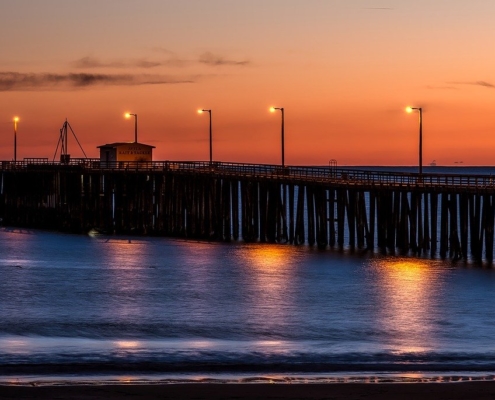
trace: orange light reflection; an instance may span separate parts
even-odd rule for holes
[[[248,272],[250,276],[248,280],[252,285],[252,292],[253,309],[264,311],[251,316],[254,320],[258,320],[266,326],[267,331],[271,331],[271,325],[275,331],[277,326],[284,325],[291,317],[285,310],[291,310],[291,305],[286,303],[296,301],[291,292],[293,289],[293,280],[294,266],[293,257],[294,253],[288,247],[267,245],[255,245],[248,248],[242,253],[249,266]],[[280,345],[274,341],[273,346]],[[280,307],[281,303],[285,306]]]
[[[117,347],[121,349],[135,349],[139,347],[140,343],[139,341],[120,340],[113,343],[117,346],[115,347]]]
[[[379,292],[383,294],[383,304],[381,321],[385,324],[384,329],[388,331],[393,338],[392,343],[392,350],[399,354],[404,353],[427,351],[435,346],[433,333],[434,327],[435,303],[434,296],[439,287],[439,276],[435,269],[425,261],[408,259],[406,260],[382,260],[378,262],[377,269],[379,276]]]
[[[285,270],[290,259],[290,255],[286,248],[279,246],[265,246],[258,246],[250,248],[248,252],[246,252],[246,258],[252,266],[259,270],[268,271]]]

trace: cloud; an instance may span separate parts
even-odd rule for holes
[[[495,89],[495,85],[491,83],[484,81],[473,81],[471,82],[447,82],[447,84],[458,85],[470,85],[479,86],[491,89]]]
[[[233,66],[245,66],[250,64],[250,61],[246,60],[239,61],[226,59],[221,56],[214,54],[210,52],[206,52],[201,54],[199,58],[199,62],[211,66],[222,66],[226,65]]]
[[[495,88],[495,85],[485,81],[478,81],[473,83],[475,85],[476,85],[489,88]]]
[[[174,56],[165,60],[155,60],[151,61],[147,59],[124,60],[119,60],[104,62],[96,58],[87,56],[74,61],[71,64],[72,67],[80,69],[114,68],[134,68],[134,67],[146,69],[154,68],[162,66],[179,67],[183,67],[191,61],[180,59]]]
[[[141,59],[125,61],[116,61],[104,62],[96,58],[87,56],[77,60],[71,63],[72,66],[79,69],[107,68],[127,68],[131,67],[146,68],[154,68],[168,63],[169,62],[154,61],[150,61],[146,59]]]
[[[183,68],[198,63],[210,66],[245,66],[251,63],[247,60],[237,60],[227,59],[219,55],[214,54],[210,52],[206,52],[200,55],[199,58],[193,60],[181,58],[175,53],[165,49],[155,48],[153,50],[161,53],[166,54],[166,58],[161,60],[151,60],[144,58],[138,59],[103,61],[94,57],[86,56],[72,62],[71,67],[79,69],[86,69],[119,68],[119,69],[132,68],[139,68],[148,69],[160,67],[166,67]]]
[[[161,75],[155,75],[143,74],[139,75],[125,74],[100,74],[78,73],[57,74],[51,73],[29,73],[7,72],[0,72],[0,91],[42,90],[52,90],[74,88],[81,88],[95,86],[129,86],[159,84],[170,84],[193,83],[195,79],[189,78],[180,78]]]
[[[84,57],[75,61],[72,63],[73,67],[78,68],[87,68],[85,69],[95,68],[108,67],[121,68],[125,66],[125,64],[121,62],[109,62],[105,63],[95,58],[91,57],[87,56],[89,57]]]

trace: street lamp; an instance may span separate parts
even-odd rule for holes
[[[282,167],[285,167],[284,145],[284,108],[282,107],[271,107],[270,110],[271,112],[275,112],[276,110],[280,110],[281,112],[281,153],[282,163]]]
[[[14,125],[14,162],[16,162],[17,156],[17,128],[19,120],[19,117],[15,116],[13,119]]]
[[[137,114],[130,113],[126,113],[125,116],[128,120],[131,116],[134,116],[135,120],[135,141],[133,142],[137,143],[137,134],[138,130],[137,126],[137,118],[138,118]]]
[[[208,112],[209,114],[209,156],[210,164],[212,164],[212,110],[210,109],[200,109],[199,108],[198,113],[201,114],[204,112]]]
[[[414,111],[418,111],[419,113],[419,173],[421,176],[422,172],[422,108],[420,107],[407,107],[405,112],[411,113]]]

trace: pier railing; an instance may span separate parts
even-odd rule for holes
[[[32,158],[21,161],[0,161],[0,171],[34,169],[40,170],[66,167],[92,171],[133,171],[150,172],[171,171],[188,174],[205,174],[223,176],[234,176],[240,178],[255,178],[275,180],[285,180],[326,183],[349,186],[361,186],[377,187],[384,186],[407,187],[422,187],[429,188],[434,187],[476,189],[495,189],[495,178],[489,175],[455,174],[415,173],[362,170],[358,169],[340,168],[333,166],[289,166],[283,167],[279,165],[220,162],[194,161],[165,161],[137,162],[121,161],[115,162],[96,159],[71,159],[68,163],[54,162],[44,158]]]

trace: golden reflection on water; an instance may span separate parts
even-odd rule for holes
[[[291,308],[290,303],[295,301],[294,297],[291,293],[294,276],[294,252],[287,247],[272,245],[256,245],[249,247],[241,253],[248,267],[245,271],[250,275],[246,281],[251,283],[253,296],[251,298],[254,303],[252,308],[261,311],[260,315],[254,317],[262,321],[269,331],[271,325],[283,324],[289,317],[288,313]]]
[[[279,270],[285,269],[290,259],[290,253],[287,248],[280,246],[273,246],[269,245],[261,246],[252,246],[245,254],[246,259],[256,270],[260,270],[266,272],[273,272]]]
[[[381,322],[384,328],[392,336],[392,349],[399,354],[403,353],[420,352],[428,350],[434,347],[434,326],[437,307],[437,294],[441,287],[438,270],[433,268],[429,261],[409,259],[384,259],[377,262],[378,282],[378,293],[382,297]]]

